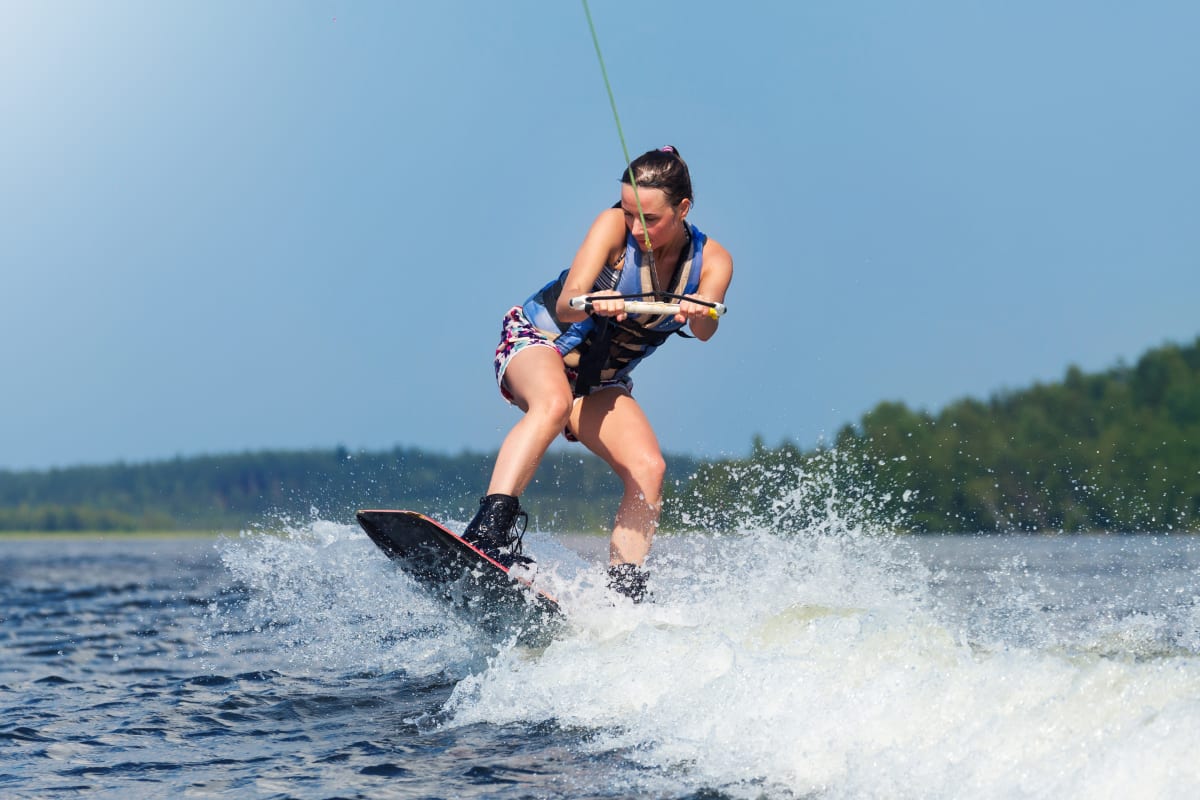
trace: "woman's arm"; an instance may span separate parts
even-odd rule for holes
[[[706,241],[703,253],[701,281],[695,294],[687,296],[710,302],[724,302],[726,292],[731,281],[733,272],[732,258],[725,248],[711,238]],[[703,341],[710,339],[715,333],[720,322],[711,315],[709,306],[682,300],[680,304],[680,310],[676,317],[679,322],[688,322],[690,330],[695,337]]]
[[[597,217],[576,254],[571,266],[564,286],[556,305],[556,313],[559,320],[568,323],[584,320],[588,313],[569,307],[569,298],[590,294],[597,279],[605,265],[613,262],[625,248],[626,230],[623,213],[619,208],[605,210]],[[622,301],[607,301],[597,300],[592,312],[603,315],[615,315],[620,309]],[[624,315],[619,313],[618,320],[624,319]]]

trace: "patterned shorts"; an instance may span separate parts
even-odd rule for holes
[[[529,320],[520,306],[509,309],[503,320],[500,340],[495,350],[494,369],[498,386],[501,394],[507,402],[514,405],[514,398],[505,386],[504,379],[505,372],[513,357],[522,350],[531,346],[546,346],[558,352],[553,341],[547,333],[536,327]],[[590,390],[589,394],[605,388],[618,387],[632,394],[632,382],[627,376],[616,380],[604,381]],[[564,365],[564,371],[573,391],[578,377],[578,371]],[[563,433],[571,441],[577,441],[568,430]]]
[[[509,363],[516,354],[527,347],[534,346],[545,346],[557,351],[554,343],[548,335],[529,321],[522,308],[518,306],[509,310],[502,321],[501,337],[495,351],[494,360],[494,369],[500,392],[507,402],[514,403],[514,398],[504,385],[504,375]],[[564,366],[568,379],[573,384],[578,374]]]

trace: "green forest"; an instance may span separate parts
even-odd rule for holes
[[[1070,367],[1061,382],[995,394],[989,400],[963,399],[932,415],[897,402],[881,402],[854,425],[843,427],[829,449],[803,452],[789,443],[772,450],[757,442],[751,458],[706,464],[689,488],[693,507],[705,509],[709,528],[729,518],[750,516],[765,524],[813,524],[829,503],[866,509],[877,519],[911,532],[1200,532],[1200,341],[1186,347],[1167,345],[1145,353],[1134,366],[1121,365],[1095,375]],[[760,486],[753,498],[739,497],[739,486]],[[795,481],[796,474],[804,474],[808,483]]]
[[[935,414],[883,401],[826,445],[805,450],[788,441],[774,448],[756,439],[746,457],[711,460],[669,454],[664,526],[669,529],[725,529],[751,524],[787,529],[819,524],[833,513],[852,513],[889,529],[913,532],[1200,532],[1200,338],[1188,346],[1166,345],[1147,352],[1136,363],[1089,375],[1072,366],[1061,381],[952,403]],[[356,507],[409,507],[459,521],[470,517],[490,471],[493,453],[446,455],[405,448],[374,452],[351,452],[342,447],[310,451],[273,451],[34,471],[0,471],[0,531],[232,530],[276,526],[313,517],[350,521]],[[578,447],[551,451],[523,500],[534,525],[555,529],[603,530],[616,507],[621,487],[603,463]]]
[[[415,508],[446,519],[470,519],[489,477],[494,454],[474,453],[446,455],[405,448],[376,452],[351,452],[341,447],[326,450],[261,452],[173,459],[157,462],[0,473],[0,531],[109,531],[236,530],[257,526],[274,527],[312,518],[350,521],[358,508]],[[581,529],[604,524],[620,496],[620,484],[603,463],[580,448],[549,452],[523,501],[531,511],[531,521],[546,526],[570,523]],[[672,458],[671,477],[679,470],[696,470],[695,459]]]

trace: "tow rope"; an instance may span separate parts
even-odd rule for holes
[[[631,161],[625,139],[614,95],[607,72],[598,37],[587,0],[581,0],[595,49],[608,98],[617,130],[624,158],[624,163],[628,165]],[[646,256],[649,260],[649,265],[653,270],[654,264],[654,257],[637,184],[632,167],[629,167],[628,171],[638,213],[643,229]]]

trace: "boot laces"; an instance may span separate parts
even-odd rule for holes
[[[466,537],[469,542],[483,548],[487,553],[507,568],[518,562],[525,564],[532,563],[532,559],[523,555],[523,536],[527,529],[528,521],[528,514],[519,504],[507,521],[502,523],[504,517],[493,510],[485,517],[481,526],[483,530],[481,535],[472,536],[468,533]],[[479,502],[486,504],[486,497]]]
[[[513,519],[506,533],[512,537],[510,545],[510,551],[513,556],[521,556],[522,552],[522,548],[523,536],[526,531],[528,523],[528,515],[526,511],[518,506],[518,510],[514,515]],[[518,518],[520,521],[520,530],[517,531]]]

